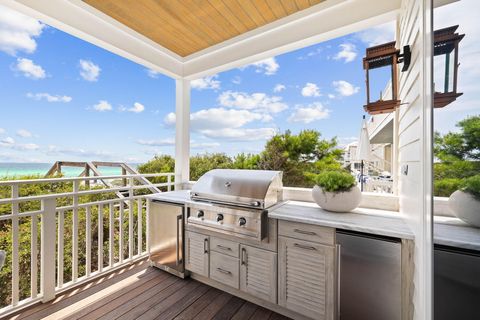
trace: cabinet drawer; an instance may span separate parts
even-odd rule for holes
[[[220,253],[237,258],[239,257],[239,243],[215,237],[211,237],[210,249],[213,251]]]
[[[295,222],[287,221],[279,220],[279,235],[318,243],[331,245],[335,245],[335,229],[332,228]]]
[[[212,251],[210,253],[210,278],[219,282],[237,289],[239,288],[239,259],[222,254]]]

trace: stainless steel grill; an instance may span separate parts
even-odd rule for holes
[[[282,172],[278,171],[254,170],[240,170],[216,169],[208,172],[201,177],[193,187],[191,191],[190,214],[186,222],[196,227],[240,237],[261,240],[267,236],[267,214],[269,208],[282,201]]]

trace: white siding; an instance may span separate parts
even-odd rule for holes
[[[432,282],[425,276],[430,265],[428,258],[429,242],[425,240],[431,231],[428,227],[428,201],[426,195],[432,190],[426,182],[430,165],[428,155],[430,151],[427,146],[431,138],[428,129],[430,107],[426,102],[429,97],[426,91],[424,79],[429,79],[426,72],[430,69],[427,56],[430,52],[424,44],[430,35],[429,31],[425,32],[425,20],[430,18],[423,14],[428,1],[410,0],[403,0],[400,14],[397,23],[397,47],[403,49],[403,45],[410,45],[412,52],[412,60],[408,71],[399,73],[399,98],[402,104],[397,113],[397,120],[398,136],[397,151],[399,163],[398,169],[398,190],[400,210],[415,234],[415,283],[414,300],[415,306],[414,319],[429,319],[431,315],[430,308],[428,304],[430,291],[427,286]],[[408,173],[406,174],[401,171],[408,165]]]

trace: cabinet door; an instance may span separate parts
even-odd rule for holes
[[[286,237],[279,237],[279,305],[311,318],[320,320],[327,319],[329,320],[334,318],[335,270],[335,251],[334,247],[309,242]]]
[[[185,234],[185,241],[186,259],[185,268],[190,271],[197,274],[207,277],[209,276],[209,236],[203,235],[198,233],[187,231]]]
[[[275,303],[277,299],[277,281],[276,277],[277,263],[277,255],[276,253],[260,249],[244,245],[241,245],[240,256],[240,290],[250,294],[261,299]]]

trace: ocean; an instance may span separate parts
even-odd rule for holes
[[[28,175],[38,175],[43,176],[46,174],[53,164],[54,163],[0,163],[0,178],[11,178]],[[83,170],[83,168],[69,167],[63,167],[62,171],[65,177],[71,177],[78,176]],[[121,168],[104,167],[100,167],[99,170],[104,175],[121,175]],[[133,168],[137,168],[138,164],[130,164]]]

